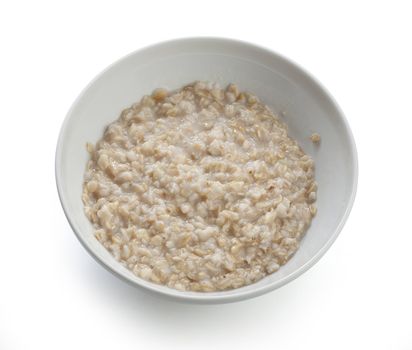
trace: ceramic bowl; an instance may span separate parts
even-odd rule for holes
[[[287,59],[269,50],[247,43],[233,40],[214,38],[191,38],[170,41],[154,45],[137,51],[117,61],[101,73],[83,90],[70,109],[61,129],[56,152],[56,178],[59,195],[64,211],[73,230],[84,247],[102,266],[133,285],[154,293],[188,302],[209,303],[229,302],[254,297],[283,286],[313,266],[335,241],[349,215],[355,196],[358,170],[355,144],[347,120],[331,96],[315,78]],[[86,142],[96,142],[102,135],[105,126],[119,117],[121,111],[158,87],[176,89],[196,80],[218,81],[222,87],[231,82],[235,83],[243,90],[252,92],[277,113],[281,114],[289,129],[289,133],[315,161],[318,190],[318,212],[301,243],[300,248],[287,264],[283,266],[276,272],[249,286],[221,292],[204,293],[179,291],[143,280],[117,262],[103,246],[94,237],[92,227],[84,213],[81,198],[83,177],[87,160]],[[310,135],[314,132],[321,134],[321,142],[318,147],[311,142]]]

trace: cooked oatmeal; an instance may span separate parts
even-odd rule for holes
[[[321,139],[320,135],[317,133],[313,133],[310,138],[311,138],[311,141],[316,144],[320,143]]]
[[[301,239],[316,212],[315,204],[317,187],[314,177],[314,162],[287,133],[286,127],[273,112],[253,95],[239,91],[236,85],[231,84],[224,90],[214,83],[196,82],[172,93],[160,88],[122,112],[120,118],[107,127],[102,138],[95,146],[87,144],[91,157],[88,163],[82,197],[86,214],[95,227],[95,236],[112,254],[118,261],[143,279],[181,290],[209,292],[241,287],[253,283],[278,270],[297,250]]]

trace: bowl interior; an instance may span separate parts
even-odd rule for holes
[[[312,265],[330,246],[338,234],[349,212],[355,194],[357,171],[356,153],[350,131],[344,117],[328,94],[307,74],[290,62],[267,50],[240,42],[222,39],[185,39],[160,44],[138,51],[115,63],[102,73],[83,91],[70,110],[62,129],[56,155],[56,175],[60,197],[67,216],[75,232],[88,251],[107,267],[129,281],[157,292],[190,300],[209,301],[228,301],[259,294],[282,285],[297,276]],[[290,261],[277,272],[252,285],[230,291],[213,293],[199,293],[181,292],[147,282],[137,277],[114,260],[93,236],[92,228],[84,213],[81,198],[83,176],[88,155],[85,146],[86,142],[95,142],[101,137],[105,125],[118,118],[121,111],[158,87],[175,89],[195,80],[217,81],[223,86],[231,82],[237,83],[240,89],[255,93],[276,112],[281,113],[289,128],[289,134],[296,139],[306,152],[314,158],[316,167],[316,178],[319,184],[318,197],[318,213],[301,243],[301,247]],[[320,146],[313,145],[309,139],[312,132],[320,133],[322,139]]]

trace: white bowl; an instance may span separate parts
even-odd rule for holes
[[[56,181],[61,202],[69,223],[80,241],[90,254],[107,269],[132,284],[155,293],[187,301],[206,303],[230,302],[257,296],[286,284],[314,265],[336,239],[348,216],[355,198],[358,168],[355,144],[347,122],[343,114],[330,95],[314,78],[290,61],[266,49],[238,41],[214,38],[190,38],[165,42],[139,50],[114,63],[91,82],[83,91],[70,109],[62,127],[56,151]],[[96,142],[102,135],[104,126],[118,118],[121,111],[157,87],[175,89],[195,80],[217,81],[223,86],[231,82],[236,83],[241,89],[253,92],[277,112],[283,114],[291,136],[296,138],[305,151],[315,159],[316,179],[319,185],[317,205],[318,212],[301,243],[301,247],[290,261],[273,274],[252,285],[228,291],[211,293],[183,292],[148,282],[138,277],[118,263],[94,237],[92,227],[84,213],[81,198],[83,177],[88,156],[85,146],[86,142]],[[320,133],[322,139],[319,148],[311,143],[310,135],[314,132]]]

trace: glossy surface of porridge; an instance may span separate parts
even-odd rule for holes
[[[233,83],[223,90],[215,83],[197,82],[172,92],[160,88],[123,112],[119,119],[107,127],[101,140],[95,146],[88,144],[91,158],[87,166],[83,194],[86,215],[95,227],[95,236],[112,254],[118,261],[143,279],[181,290],[207,292],[238,288],[255,282],[279,269],[298,249],[300,241],[316,212],[315,206],[317,185],[314,179],[314,162],[287,133],[286,125],[254,95],[240,92]]]

